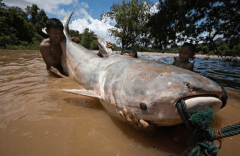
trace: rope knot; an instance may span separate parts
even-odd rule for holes
[[[216,156],[218,152],[218,149],[213,142],[207,141],[203,142],[197,144],[201,147],[201,151],[203,151],[205,155],[210,156]]]

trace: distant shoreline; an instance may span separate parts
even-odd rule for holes
[[[221,59],[225,58],[223,59],[235,59],[233,60],[238,59],[236,60],[240,61],[240,57],[227,56],[223,56],[223,58],[219,57],[221,56],[218,57],[217,55],[210,55],[196,54],[195,57],[200,58],[208,58],[206,59],[211,58],[217,59]],[[180,55],[177,53],[167,53],[151,52],[138,52],[138,54],[152,55],[156,55],[160,57],[175,57]],[[116,52],[120,53],[120,51],[113,51]],[[97,50],[96,52],[98,52]]]
[[[179,55],[176,53],[167,53],[151,52],[138,52],[139,54],[152,55],[156,55],[160,57],[175,57]],[[196,54],[195,57],[200,58],[207,58],[205,59],[211,58],[218,59],[222,59],[219,55],[219,57],[216,55],[208,55]],[[238,59],[236,60],[240,61],[240,57],[227,56],[223,56],[224,59],[230,59],[234,60]],[[12,50],[0,49],[0,53],[2,51],[20,51],[18,52],[23,51],[37,51],[35,50]],[[95,53],[98,53],[98,50],[89,50],[92,51]],[[115,53],[119,53],[122,51],[112,51]]]
[[[167,53],[151,52],[138,52],[138,54],[152,55],[156,55],[160,57],[175,57],[180,55],[177,53]],[[202,58],[208,58],[221,59],[226,58],[231,59],[235,59],[233,60],[238,59],[236,60],[240,61],[240,57],[227,56],[223,56],[223,58],[221,58],[219,55],[219,57],[216,55],[210,55],[196,54],[195,57]],[[113,51],[116,52],[120,53],[120,51]]]
[[[180,55],[176,53],[158,53],[150,52],[150,55],[156,55],[162,57],[175,57]],[[216,55],[208,55],[196,54],[195,57],[200,58],[209,58],[222,59],[219,55],[219,57]],[[145,54],[149,54],[149,52],[138,52],[138,53],[142,54],[140,53],[147,55]],[[231,56],[230,56],[226,56],[226,58],[235,58]],[[237,57],[237,59],[240,59],[240,57]],[[225,56],[224,57],[225,59]]]

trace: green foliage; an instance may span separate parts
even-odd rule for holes
[[[30,43],[26,41],[20,41],[20,44],[16,45],[8,45],[7,44],[6,49],[17,50],[37,50],[39,49],[39,45],[40,43],[43,39],[44,38],[40,35],[38,34],[34,34],[36,35],[32,38],[32,42]]]
[[[220,55],[239,55],[239,51],[237,54],[229,49],[235,49],[232,47],[238,46],[240,43],[239,37],[240,33],[240,24],[239,20],[240,18],[239,1],[237,0],[228,1],[224,0],[210,0],[206,1],[184,0],[186,1],[178,0],[159,0],[160,3],[159,8],[160,11],[152,17],[148,24],[147,24],[151,31],[151,38],[153,38],[155,45],[153,46],[159,46],[165,48],[170,45],[178,43],[184,41],[189,40],[192,42],[199,43],[200,41],[204,43],[210,43],[208,44],[210,51],[206,53],[212,53]],[[218,50],[217,46],[214,41],[217,35],[223,35],[224,39],[228,44],[228,50],[227,54],[220,50]],[[200,52],[205,53],[205,50]],[[224,45],[226,49],[227,45]]]
[[[102,19],[109,17],[116,20],[117,24],[115,25],[116,29],[109,29],[109,33],[117,39],[117,44],[121,43],[123,47],[127,47],[131,46],[138,51],[161,52],[178,53],[180,49],[175,44],[189,39],[193,42],[195,41],[198,54],[217,54],[225,56],[240,56],[240,20],[239,1],[235,0],[230,1],[220,0],[198,1],[188,0],[184,1],[180,0],[160,0],[159,12],[151,17],[148,11],[151,5],[149,1],[145,2],[141,0],[131,0],[127,2],[123,0],[119,3],[114,3],[111,8],[111,12],[106,13],[102,15]],[[40,30],[45,27],[46,20],[48,19],[44,10],[38,8],[36,4],[27,7],[25,11],[18,7],[8,7],[0,0],[0,48],[5,47],[8,49],[39,49],[39,44],[45,35]],[[70,30],[69,33],[71,37],[79,37],[81,40],[81,44],[86,48],[94,50],[98,50],[97,40],[94,33],[87,28],[86,28],[82,34],[74,30]],[[121,51],[121,48],[113,44],[115,51]],[[216,35],[223,35],[223,38],[216,39]]]
[[[234,56],[232,57],[240,56],[240,52],[239,50],[240,44],[237,45],[232,48],[231,49],[231,45],[229,45],[226,41],[226,40],[221,39],[223,38],[219,38],[215,40],[214,41],[214,42],[216,46],[216,47],[221,55],[226,56]],[[198,44],[197,47],[197,53],[199,54],[203,54],[214,55],[215,53],[214,54],[215,47],[210,43],[204,43],[202,44]]]
[[[229,44],[224,40],[221,38],[217,38],[219,39],[214,40],[216,47],[223,56],[232,56],[234,57],[239,56],[240,52],[240,44],[236,46],[235,46],[231,49]],[[211,55],[215,55],[214,51],[214,47],[209,43],[201,43],[203,44],[198,44],[196,47],[196,53],[199,54]],[[178,47],[173,47],[169,49],[161,50],[165,53],[179,53],[180,47],[182,46],[176,46]]]
[[[37,8],[39,7],[35,4],[26,7],[25,11],[18,7],[8,7],[0,0],[0,48],[5,48],[15,50],[35,50],[39,49],[39,45],[45,35],[40,30],[46,26],[46,22],[48,18],[44,10]],[[94,50],[98,50],[98,42],[95,36],[94,32],[90,31],[87,27],[82,35],[77,31],[71,29],[69,33],[71,37],[80,37],[82,45],[86,48]]]
[[[94,49],[98,49],[98,42],[96,36],[93,31],[90,31],[89,28],[85,28],[85,29],[82,35],[81,36],[81,42],[82,46],[86,47],[85,48],[93,50]]]
[[[114,43],[112,44],[114,48],[113,51],[121,51],[121,47],[119,47],[115,44]]]
[[[32,42],[35,44],[39,44],[43,39],[43,37],[41,35],[37,34],[32,38]]]
[[[79,37],[81,40],[82,34],[78,33],[80,32],[76,30],[69,30],[69,35],[72,37]]]
[[[90,45],[90,48],[88,49],[94,50],[98,50],[99,49],[98,46],[98,41],[97,40],[93,40]]]
[[[26,10],[27,17],[28,16],[30,16],[30,20],[31,22],[35,27],[35,32],[36,30],[39,34],[41,33],[41,29],[45,27],[47,25],[45,24],[48,18],[44,10],[39,8],[36,4],[34,4],[30,7],[31,6],[27,6],[25,10]]]
[[[150,17],[149,11],[150,5],[149,7],[150,2],[143,1],[137,0],[132,0],[128,2],[125,2],[125,0],[121,0],[123,1],[120,3],[114,3],[111,8],[111,12],[106,13],[102,15],[102,19],[105,18],[109,17],[116,20],[117,23],[113,29],[109,29],[110,34],[116,38],[118,44],[122,43],[122,47],[125,47],[134,46],[134,44],[141,42],[141,43],[146,45],[146,47],[149,43],[149,42],[147,37],[149,32],[147,28],[148,27],[145,27],[146,22],[148,21]]]
[[[37,6],[38,5],[32,5],[32,7],[27,6],[26,12],[21,9],[22,8],[16,7],[9,7],[2,3],[2,0],[0,0],[0,45],[1,47],[5,47],[11,49],[38,49],[39,44],[42,39],[43,39],[41,30],[44,26],[45,28],[45,23],[48,18],[44,10],[40,10]]]
[[[180,47],[181,46],[177,47],[174,47],[168,50],[167,52],[170,53],[179,53]]]

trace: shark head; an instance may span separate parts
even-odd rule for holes
[[[135,78],[131,79],[129,76],[129,81],[125,81],[123,85],[121,94],[119,94],[121,103],[120,107],[123,106],[129,110],[133,109],[138,119],[142,119],[148,122],[158,125],[164,126],[174,125],[182,122],[176,107],[177,102],[184,99],[189,112],[194,113],[200,110],[205,111],[206,107],[210,107],[215,113],[221,108],[225,106],[226,102],[226,95],[223,88],[215,82],[207,78],[193,72],[183,69],[176,67],[170,66],[161,72],[161,74],[157,74],[153,72],[147,72],[144,80],[143,75],[144,73],[138,75],[142,77],[138,77],[136,72],[135,74]]]

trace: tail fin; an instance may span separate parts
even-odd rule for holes
[[[62,21],[64,29],[63,31],[66,37],[66,38],[70,39],[70,37],[68,33],[69,27],[68,29],[68,25],[73,13],[75,10],[77,6],[76,5],[69,15],[65,17],[63,21]]]
[[[98,43],[99,51],[103,57],[108,57],[112,55],[113,55],[112,48],[113,50],[113,47],[111,43],[112,42],[109,42],[98,36],[96,36],[99,44]]]

